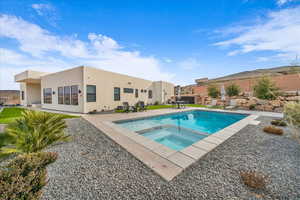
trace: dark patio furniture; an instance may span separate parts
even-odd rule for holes
[[[123,111],[127,113],[133,110],[131,108],[128,103],[129,102],[123,102]]]
[[[147,110],[147,106],[145,105],[144,101],[140,101],[139,103],[139,107],[141,111],[146,111]]]

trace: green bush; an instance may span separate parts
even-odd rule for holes
[[[252,104],[249,106],[249,110],[254,110],[256,108],[256,104]]]
[[[272,100],[276,99],[276,98],[279,94],[279,90],[275,85],[269,78],[265,77],[264,77],[260,79],[259,79],[257,83],[256,84],[253,89],[254,89],[254,94],[257,98],[261,99]]]
[[[41,189],[46,185],[47,181],[46,170],[46,166],[54,162],[57,158],[57,153],[45,152],[36,153],[26,154],[20,155],[8,164],[0,169],[0,200],[34,200],[38,199],[41,195]]]
[[[159,101],[155,101],[154,104],[155,105],[159,105]]]
[[[287,126],[286,122],[285,121],[281,119],[276,119],[278,120],[272,120],[271,123],[272,125],[279,126]]]
[[[34,111],[26,110],[22,113],[22,117],[11,123],[10,123],[6,129],[6,133],[13,139],[7,146],[1,148],[0,154],[25,153],[39,152],[40,151],[55,143],[68,140],[69,136],[65,135],[64,130],[67,126],[63,116],[59,115],[54,115],[50,113]]]
[[[300,142],[300,103],[292,102],[288,103],[286,103],[284,107],[284,119],[287,123],[289,127],[290,127],[292,131],[292,135]]]
[[[233,83],[231,84],[226,87],[226,94],[231,97],[234,96],[235,96],[239,95],[240,91],[240,87],[237,85]]]
[[[220,96],[220,91],[216,85],[209,85],[207,89],[208,91],[208,95],[213,98],[216,98]]]

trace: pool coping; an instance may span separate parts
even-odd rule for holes
[[[249,124],[258,125],[259,121],[254,120],[259,116],[257,115],[251,114],[242,119],[191,145],[179,151],[176,151],[168,147],[158,143],[141,135],[140,134],[117,125],[115,122],[130,120],[134,120],[163,115],[198,110],[205,110],[203,109],[192,108],[188,108],[183,110],[164,110],[165,112],[147,112],[140,114],[124,114],[124,113],[113,116],[89,115],[84,116],[84,118],[122,147],[167,181],[170,181],[185,169],[228,139]],[[231,111],[213,110],[205,109],[206,111],[220,112],[242,114],[246,113],[239,113],[235,111]]]

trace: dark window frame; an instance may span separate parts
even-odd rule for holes
[[[46,104],[52,104],[52,88],[43,88],[43,103]]]
[[[64,104],[64,87],[58,87],[58,104]],[[60,93],[61,90],[62,93]]]
[[[79,90],[79,86],[77,85],[72,85],[71,88],[71,105],[78,105],[79,103],[78,96]]]
[[[134,89],[132,88],[123,88],[123,92],[126,93],[134,94],[132,93],[134,93]]]
[[[152,90],[148,90],[148,98],[151,99],[152,99],[153,95]]]
[[[96,102],[97,97],[96,99],[97,92],[96,89],[97,91],[96,85],[86,85],[86,101],[89,102]],[[93,87],[95,91],[94,93],[89,93],[88,88],[89,87]]]
[[[114,87],[114,92],[113,90],[114,94],[114,101],[120,101],[121,99],[121,91],[120,87]]]
[[[71,87],[69,86],[64,86],[64,105],[71,105]]]

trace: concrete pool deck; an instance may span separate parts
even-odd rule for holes
[[[194,108],[187,108],[182,110],[172,109],[150,110],[145,112],[133,113],[118,113],[110,114],[88,115],[82,116],[85,119],[105,134],[154,171],[167,181],[171,180],[189,166],[194,163],[206,154],[222,143],[249,124],[254,125],[258,125],[260,122],[255,120],[259,115],[252,114],[237,122],[195,143],[180,151],[176,151],[145,137],[140,135],[137,133],[121,127],[115,124],[114,121],[137,119],[154,116],[194,110],[205,110],[221,112],[236,113],[242,113],[238,111],[232,111],[212,109]],[[244,112],[242,114],[250,114]]]

